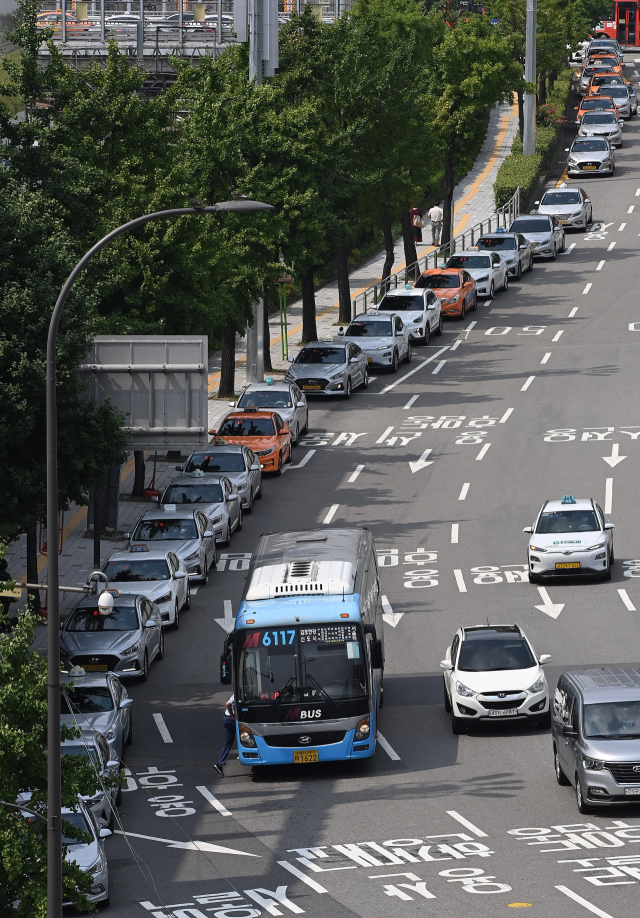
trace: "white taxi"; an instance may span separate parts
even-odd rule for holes
[[[440,300],[431,289],[419,289],[410,284],[406,284],[404,288],[400,287],[388,291],[376,308],[377,314],[401,313],[404,324],[408,329],[410,338],[414,343],[429,345],[431,333],[437,336],[443,334],[444,320]]]
[[[445,267],[466,270],[476,282],[477,294],[493,299],[496,290],[508,290],[508,267],[506,261],[495,252],[480,251],[479,247],[475,246],[450,257]]]

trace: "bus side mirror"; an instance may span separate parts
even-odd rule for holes
[[[220,681],[222,685],[230,685],[232,681],[231,662],[231,656],[229,655],[222,654],[220,660]]]
[[[382,669],[383,665],[382,644],[380,640],[373,640],[370,645],[371,653],[371,661],[373,669]]]

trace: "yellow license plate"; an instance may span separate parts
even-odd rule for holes
[[[299,764],[316,763],[319,761],[318,756],[318,750],[309,749],[311,750],[295,751],[293,752],[294,760],[293,758],[294,764]]]
[[[583,166],[583,171],[587,171],[591,170],[594,171],[598,168],[596,166],[590,165],[585,165],[587,166]]]
[[[581,566],[580,562],[562,562],[555,565],[556,569],[579,569]]]
[[[372,358],[368,357],[370,358],[367,358],[369,364],[370,363],[372,362]]]
[[[303,390],[321,390],[321,386],[319,385],[304,385],[302,386]]]
[[[107,671],[108,669],[107,664],[86,664],[83,668],[87,671]]]
[[[567,222],[568,221],[564,219],[560,221],[562,225],[563,224],[566,224]]]

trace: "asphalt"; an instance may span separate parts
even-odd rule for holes
[[[532,916],[636,918],[640,887],[640,807],[629,806],[586,817],[578,814],[572,788],[558,786],[553,773],[550,735],[534,727],[500,723],[454,737],[443,704],[440,659],[459,625],[513,621],[520,623],[538,652],[553,654],[547,673],[551,686],[564,669],[613,664],[639,665],[638,618],[640,607],[637,461],[640,452],[637,268],[640,215],[639,116],[626,125],[615,178],[583,180],[593,202],[593,231],[566,235],[572,251],[544,264],[460,322],[450,321],[432,347],[415,350],[413,363],[393,376],[380,373],[367,392],[356,392],[350,402],[313,401],[309,433],[284,476],[265,482],[265,495],[232,543],[232,553],[250,553],[260,532],[317,527],[337,503],[331,526],[370,526],[378,548],[382,587],[390,608],[386,628],[385,704],[378,724],[386,744],[367,762],[266,769],[252,774],[231,755],[224,779],[212,770],[223,740],[222,710],[229,693],[218,681],[225,599],[236,612],[245,577],[242,560],[217,572],[197,594],[177,633],[166,634],[166,659],[153,665],[148,683],[129,687],[134,700],[134,742],[126,751],[130,778],[120,813],[128,837],[107,839],[113,912],[120,916],[251,918],[303,912],[319,916],[497,916],[510,907],[530,907]],[[521,528],[531,524],[543,500],[569,493],[597,498],[615,524],[616,564],[609,584],[569,580],[546,586],[547,598],[522,578],[527,542]],[[163,740],[152,714],[161,714],[172,743]],[[354,482],[347,481],[359,464],[365,466]],[[303,467],[295,468],[312,448],[315,452]],[[616,443],[622,460],[611,468]],[[409,466],[430,451],[416,472]]]

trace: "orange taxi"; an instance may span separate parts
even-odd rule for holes
[[[580,124],[585,113],[599,110],[617,113],[616,106],[610,96],[606,96],[599,93],[594,96],[586,97],[582,99],[580,104],[576,109],[576,124]]]
[[[49,28],[58,33],[62,31],[62,9],[56,10],[47,10],[38,14],[37,19],[37,26],[42,29]],[[88,31],[90,27],[95,24],[88,21],[80,22],[73,13],[66,12],[66,31],[71,34],[77,34]]]
[[[291,461],[292,442],[289,426],[277,412],[254,409],[246,409],[228,414],[218,430],[210,430],[209,434],[214,436],[214,445],[235,444],[248,446],[258,457],[263,471],[281,474],[283,464]]]
[[[586,97],[601,93],[605,94],[610,87],[619,87],[631,85],[622,74],[606,73],[608,74],[595,74],[587,85]]]
[[[454,316],[462,319],[467,311],[474,311],[477,307],[477,293],[476,282],[466,270],[450,268],[437,268],[424,271],[415,283],[415,287],[432,289],[441,302],[443,316]]]

